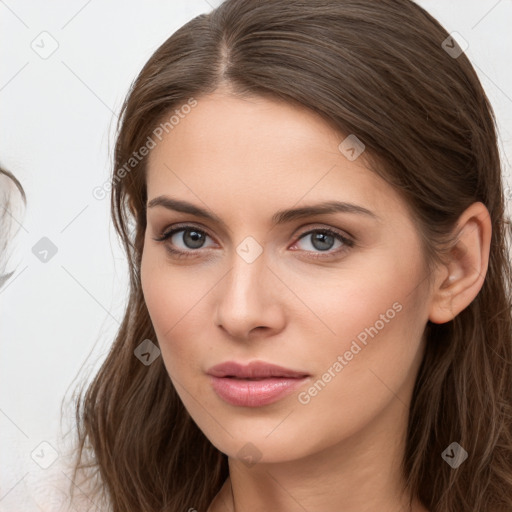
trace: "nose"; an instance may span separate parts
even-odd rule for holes
[[[274,335],[284,329],[285,317],[283,301],[286,296],[284,290],[285,286],[270,268],[269,268],[263,254],[250,264],[235,254],[233,266],[216,288],[216,326],[222,329],[234,339],[244,341],[258,337],[265,337]]]

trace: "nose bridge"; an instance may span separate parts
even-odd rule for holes
[[[263,248],[258,244],[259,248],[255,245],[255,241],[245,240],[237,247],[233,257],[232,266],[225,278],[224,283],[217,298],[217,325],[220,325],[234,336],[241,338],[245,338],[254,327],[277,327],[275,312],[276,305],[272,297],[273,289],[269,282],[272,273],[267,266],[267,261],[263,252]]]
[[[226,279],[226,287],[224,291],[224,297],[235,302],[238,307],[245,307],[254,306],[260,300],[262,300],[261,294],[263,290],[262,285],[268,280],[265,275],[268,271],[262,249],[259,255],[255,253],[254,247],[249,244],[242,242],[236,249],[236,254],[233,255],[233,262],[232,267]]]

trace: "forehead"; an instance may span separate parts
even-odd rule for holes
[[[328,200],[357,202],[371,210],[406,215],[405,206],[396,192],[388,183],[367,168],[362,156],[351,162],[340,150],[339,145],[347,137],[335,130],[331,124],[309,109],[284,102],[260,97],[242,98],[222,93],[214,93],[197,99],[197,105],[181,116],[178,123],[174,124],[151,151],[148,162],[147,185],[149,199],[163,193],[189,200],[200,200],[212,207],[242,207],[246,210],[261,209],[263,203],[277,210],[285,206]]]

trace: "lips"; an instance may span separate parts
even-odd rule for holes
[[[207,371],[213,388],[219,397],[231,405],[251,407],[257,407],[272,403],[286,396],[305,383],[310,376],[308,373],[294,370],[272,364],[259,361],[254,361],[245,366],[233,361],[229,361],[212,367]]]

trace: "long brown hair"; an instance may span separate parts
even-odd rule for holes
[[[426,324],[426,351],[413,392],[402,473],[410,491],[432,512],[493,512],[512,509],[512,337],[511,298],[512,271],[508,253],[511,229],[505,208],[494,112],[471,64],[447,31],[423,9],[409,0],[227,0],[212,12],[195,17],[167,39],[154,53],[135,80],[122,107],[115,148],[111,201],[113,222],[127,253],[130,277],[130,293],[122,323],[111,349],[95,378],[76,400],[77,446],[73,480],[83,469],[96,477],[95,504],[101,494],[114,512],[206,510],[228,475],[227,456],[214,447],[189,416],[172,385],[161,358],[146,367],[134,355],[135,348],[146,338],[158,344],[141,291],[140,268],[146,222],[146,157],[135,159],[134,154],[156,137],[159,125],[171,130],[173,111],[186,116],[186,106],[226,84],[235,94],[267,96],[311,108],[344,134],[355,134],[366,146],[365,155],[372,169],[395,187],[410,209],[425,244],[425,258],[430,266],[441,261],[457,219],[469,205],[480,200],[490,212],[492,231],[489,266],[482,289],[472,303],[447,324]],[[456,440],[470,455],[456,470],[443,461],[441,453]]]

